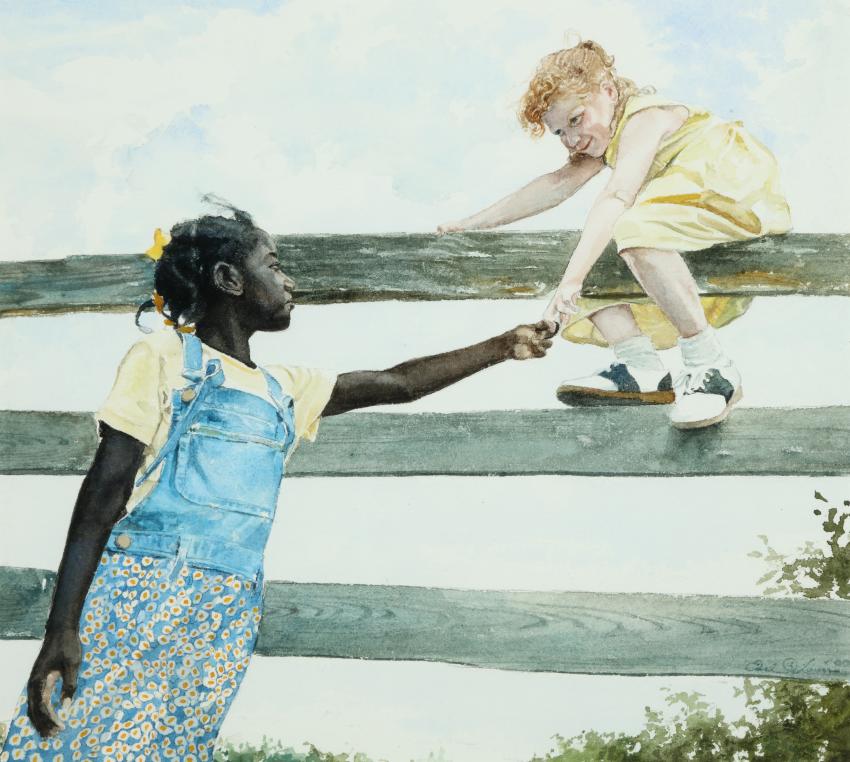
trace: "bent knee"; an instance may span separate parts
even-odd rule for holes
[[[626,247],[618,251],[618,255],[627,262],[636,261],[645,257],[648,252],[653,250],[643,247]]]
[[[638,262],[651,260],[677,252],[671,250],[649,247],[639,247],[631,246],[618,250],[618,255],[627,262]]]

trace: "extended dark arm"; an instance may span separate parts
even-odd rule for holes
[[[53,735],[61,726],[49,701],[56,679],[62,677],[62,699],[73,697],[81,654],[78,628],[82,607],[110,531],[123,512],[132,489],[134,476],[141,462],[144,444],[132,437],[101,424],[102,437],[91,466],[81,486],[71,519],[42,647],[33,667],[28,684],[28,714],[41,736]]]
[[[544,356],[551,343],[549,339],[555,329],[552,324],[542,321],[534,325],[525,325],[468,347],[436,355],[410,360],[383,371],[359,371],[340,374],[329,401],[323,412],[324,416],[335,415],[355,409],[377,405],[409,402],[446,387],[481,370],[508,359],[526,359]]]

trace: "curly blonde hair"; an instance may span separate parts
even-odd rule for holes
[[[605,83],[614,84],[618,94],[613,123],[618,123],[629,96],[641,91],[632,80],[617,75],[614,65],[614,57],[610,55],[595,41],[585,40],[574,46],[553,52],[542,59],[521,101],[518,116],[521,126],[536,138],[544,134],[543,117],[556,99],[568,95],[584,96],[597,91]]]

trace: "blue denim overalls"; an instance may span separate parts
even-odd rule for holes
[[[183,335],[184,387],[173,391],[172,417],[167,441],[136,483],[141,484],[161,465],[159,481],[134,510],[115,525],[87,595],[80,618],[80,637],[83,651],[74,701],[56,712],[65,727],[52,738],[41,739],[27,717],[27,690],[23,690],[0,756],[0,762],[40,754],[41,759],[86,760],[150,760],[211,761],[217,734],[252,657],[261,616],[263,553],[272,524],[286,456],[294,442],[294,407],[273,377],[263,370],[271,402],[256,395],[224,386],[224,373],[218,359],[203,363],[201,342],[193,335]]]
[[[168,438],[156,457],[136,481],[137,488],[162,464],[159,482],[129,515],[115,525],[106,547],[110,550],[141,555],[173,557],[176,563],[239,574],[257,583],[261,577],[263,553],[273,521],[287,454],[294,441],[294,411],[292,398],[284,395],[278,382],[262,368],[273,405],[256,395],[223,386],[224,374],[219,360],[209,360],[202,369],[202,344],[193,334],[183,334],[185,388],[172,391],[172,419]]]

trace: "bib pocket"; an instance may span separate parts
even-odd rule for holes
[[[274,514],[284,465],[285,443],[250,434],[236,433],[201,424],[195,423],[180,437],[176,461],[175,488],[182,497],[192,502],[254,515],[269,517]]]

